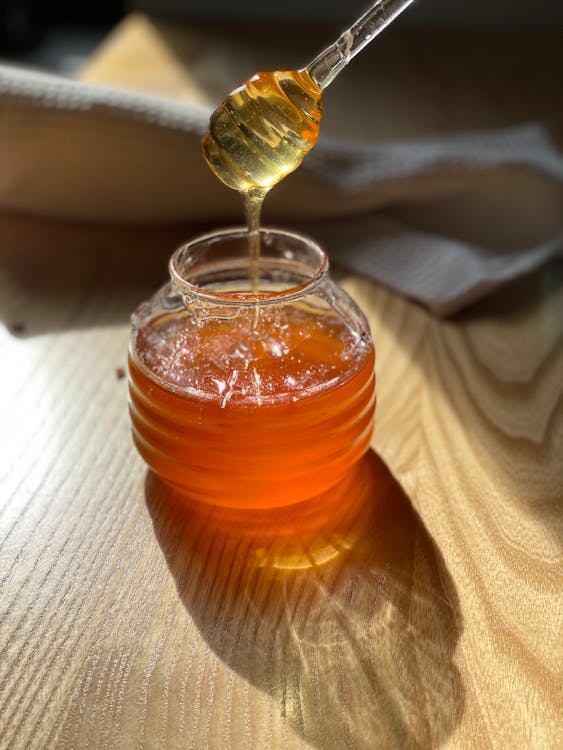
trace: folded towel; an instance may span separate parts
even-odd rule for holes
[[[493,132],[477,132],[391,143],[352,143],[322,138],[303,164],[267,197],[265,219],[304,228],[321,240],[335,261],[416,299],[441,315],[453,313],[501,284],[533,269],[563,251],[563,159],[542,124],[529,124]],[[88,221],[215,223],[242,219],[239,197],[217,181],[202,159],[199,145],[211,112],[206,108],[103,86],[88,84],[0,65],[0,208]]]

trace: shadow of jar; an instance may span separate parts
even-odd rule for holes
[[[151,472],[146,477],[146,500],[156,534],[183,603],[210,649],[228,666],[271,697],[290,726],[309,743],[323,750],[438,747],[450,736],[461,719],[465,696],[453,655],[462,628],[456,591],[440,554],[401,489],[379,457],[371,450],[337,488],[298,506],[260,512],[239,511],[195,504],[166,486]]]

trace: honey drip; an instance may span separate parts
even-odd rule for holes
[[[242,193],[248,230],[250,279],[253,290],[259,290],[260,216],[262,203],[269,189],[300,165],[304,157],[317,141],[322,113],[321,102],[321,90],[305,70],[299,71],[279,71],[256,74],[242,86],[231,93],[211,117],[209,131],[203,140],[203,153],[213,172],[228,186]]]
[[[204,155],[212,172],[229,187],[243,194],[249,234],[250,274],[253,289],[258,289],[258,265],[260,249],[259,220],[261,205],[267,191],[300,165],[306,155],[317,142],[322,114],[321,96],[323,91],[357,54],[403,11],[414,0],[377,0],[365,13],[331,45],[322,52],[305,69],[257,73],[229,95],[211,117],[209,131],[204,138],[202,146]]]
[[[268,191],[262,188],[254,188],[243,193],[245,219],[247,224],[248,232],[249,260],[249,273],[251,284],[252,291],[259,291],[259,269],[260,247],[261,242],[260,237],[260,218],[262,203]]]

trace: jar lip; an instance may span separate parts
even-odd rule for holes
[[[327,274],[329,263],[326,253],[315,240],[301,233],[277,227],[260,227],[260,235],[264,238],[272,235],[289,238],[312,250],[318,262],[307,281],[282,290],[246,291],[224,291],[208,289],[189,281],[181,269],[181,256],[189,249],[235,235],[242,236],[247,233],[247,226],[235,226],[212,231],[195,237],[182,245],[174,252],[169,262],[169,270],[173,286],[180,294],[187,294],[199,300],[227,305],[247,306],[275,304],[300,298],[312,292]]]

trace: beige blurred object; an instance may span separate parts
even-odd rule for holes
[[[182,101],[205,106],[212,106],[213,102],[209,93],[192,72],[193,65],[197,65],[198,51],[197,36],[186,29],[183,35],[183,47],[186,52],[184,59],[179,59],[170,43],[170,39],[176,39],[180,33],[175,25],[158,23],[141,14],[136,14],[129,17],[112,33],[79,74],[80,80],[93,83],[107,83],[111,85],[173,98]]]

